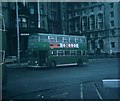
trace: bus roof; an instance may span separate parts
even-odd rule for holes
[[[80,37],[85,38],[85,36],[81,36],[73,35],[69,35],[57,34],[53,34],[49,33],[51,34],[38,33],[34,33],[30,35],[37,35],[42,36],[40,35],[49,36],[63,36],[76,37]]]

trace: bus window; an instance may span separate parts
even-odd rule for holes
[[[56,37],[52,36],[48,36],[49,42],[56,42]]]
[[[58,51],[58,56],[63,56],[64,54],[64,52],[62,51]]]
[[[65,55],[70,55],[70,51],[68,50],[66,50],[65,53]]]
[[[58,36],[57,39],[57,41],[58,43],[63,42],[62,37]]]
[[[76,55],[76,51],[75,50],[70,52],[71,56],[72,56]]]
[[[81,55],[81,51],[77,51],[77,55]]]
[[[76,43],[81,43],[82,42],[81,38],[76,38]]]
[[[85,43],[86,43],[86,39],[84,38],[82,38],[82,42]]]
[[[48,42],[48,36],[41,35],[40,37],[40,41],[43,42]]]
[[[38,42],[38,36],[32,36],[30,39],[31,42]]]
[[[69,37],[63,37],[63,42],[65,43],[69,43]]]
[[[51,51],[51,55],[57,55],[57,51]]]
[[[75,43],[75,37],[70,37],[70,43]]]

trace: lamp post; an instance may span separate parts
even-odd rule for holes
[[[17,60],[19,64],[20,62],[20,49],[19,36],[19,28],[18,15],[18,0],[16,0],[16,20],[17,32]]]

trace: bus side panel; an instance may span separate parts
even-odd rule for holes
[[[79,61],[77,60],[82,60],[84,62],[88,62],[88,60],[86,56],[62,56],[56,57],[58,56],[54,56],[50,58],[49,61],[49,62],[54,61],[57,63],[55,64],[66,64],[77,63]]]

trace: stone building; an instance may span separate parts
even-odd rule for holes
[[[118,41],[120,38],[120,23],[119,16],[120,18],[120,13],[118,13],[120,8],[120,3],[116,2],[79,2],[81,3],[75,2],[71,2],[67,3],[67,14],[68,18],[67,23],[67,30],[68,30],[67,34],[78,35],[84,35],[87,37],[88,47],[88,52],[90,53],[94,53],[98,54],[103,53],[115,53],[119,52],[120,49],[118,47]]]
[[[20,43],[20,56],[22,57],[26,56],[27,52],[28,38],[29,35],[35,33],[55,33],[62,34],[61,28],[61,24],[60,17],[61,17],[59,11],[60,13],[60,3],[44,2],[18,2],[18,15],[19,25]],[[2,2],[2,9],[3,13],[5,16],[6,22],[5,20],[8,30],[8,35],[7,33],[8,43],[8,55],[17,55],[17,35],[16,14],[16,3],[14,2]],[[7,8],[6,9],[6,10],[3,9]],[[7,12],[7,16],[6,14]]]
[[[23,56],[24,57],[27,53],[27,49],[28,37],[30,34],[37,33],[51,33],[59,34],[80,35],[78,36],[84,35],[87,37],[88,51],[90,53],[94,53],[98,54],[103,53],[115,53],[120,52],[120,46],[118,41],[120,40],[120,10],[120,3],[118,2],[19,2],[18,5],[19,21],[20,41],[20,48],[21,56]],[[7,41],[8,45],[7,47],[8,51],[8,55],[17,55],[17,43],[16,22],[16,3],[14,2],[2,2],[2,12],[5,17],[6,28],[7,32]]]

